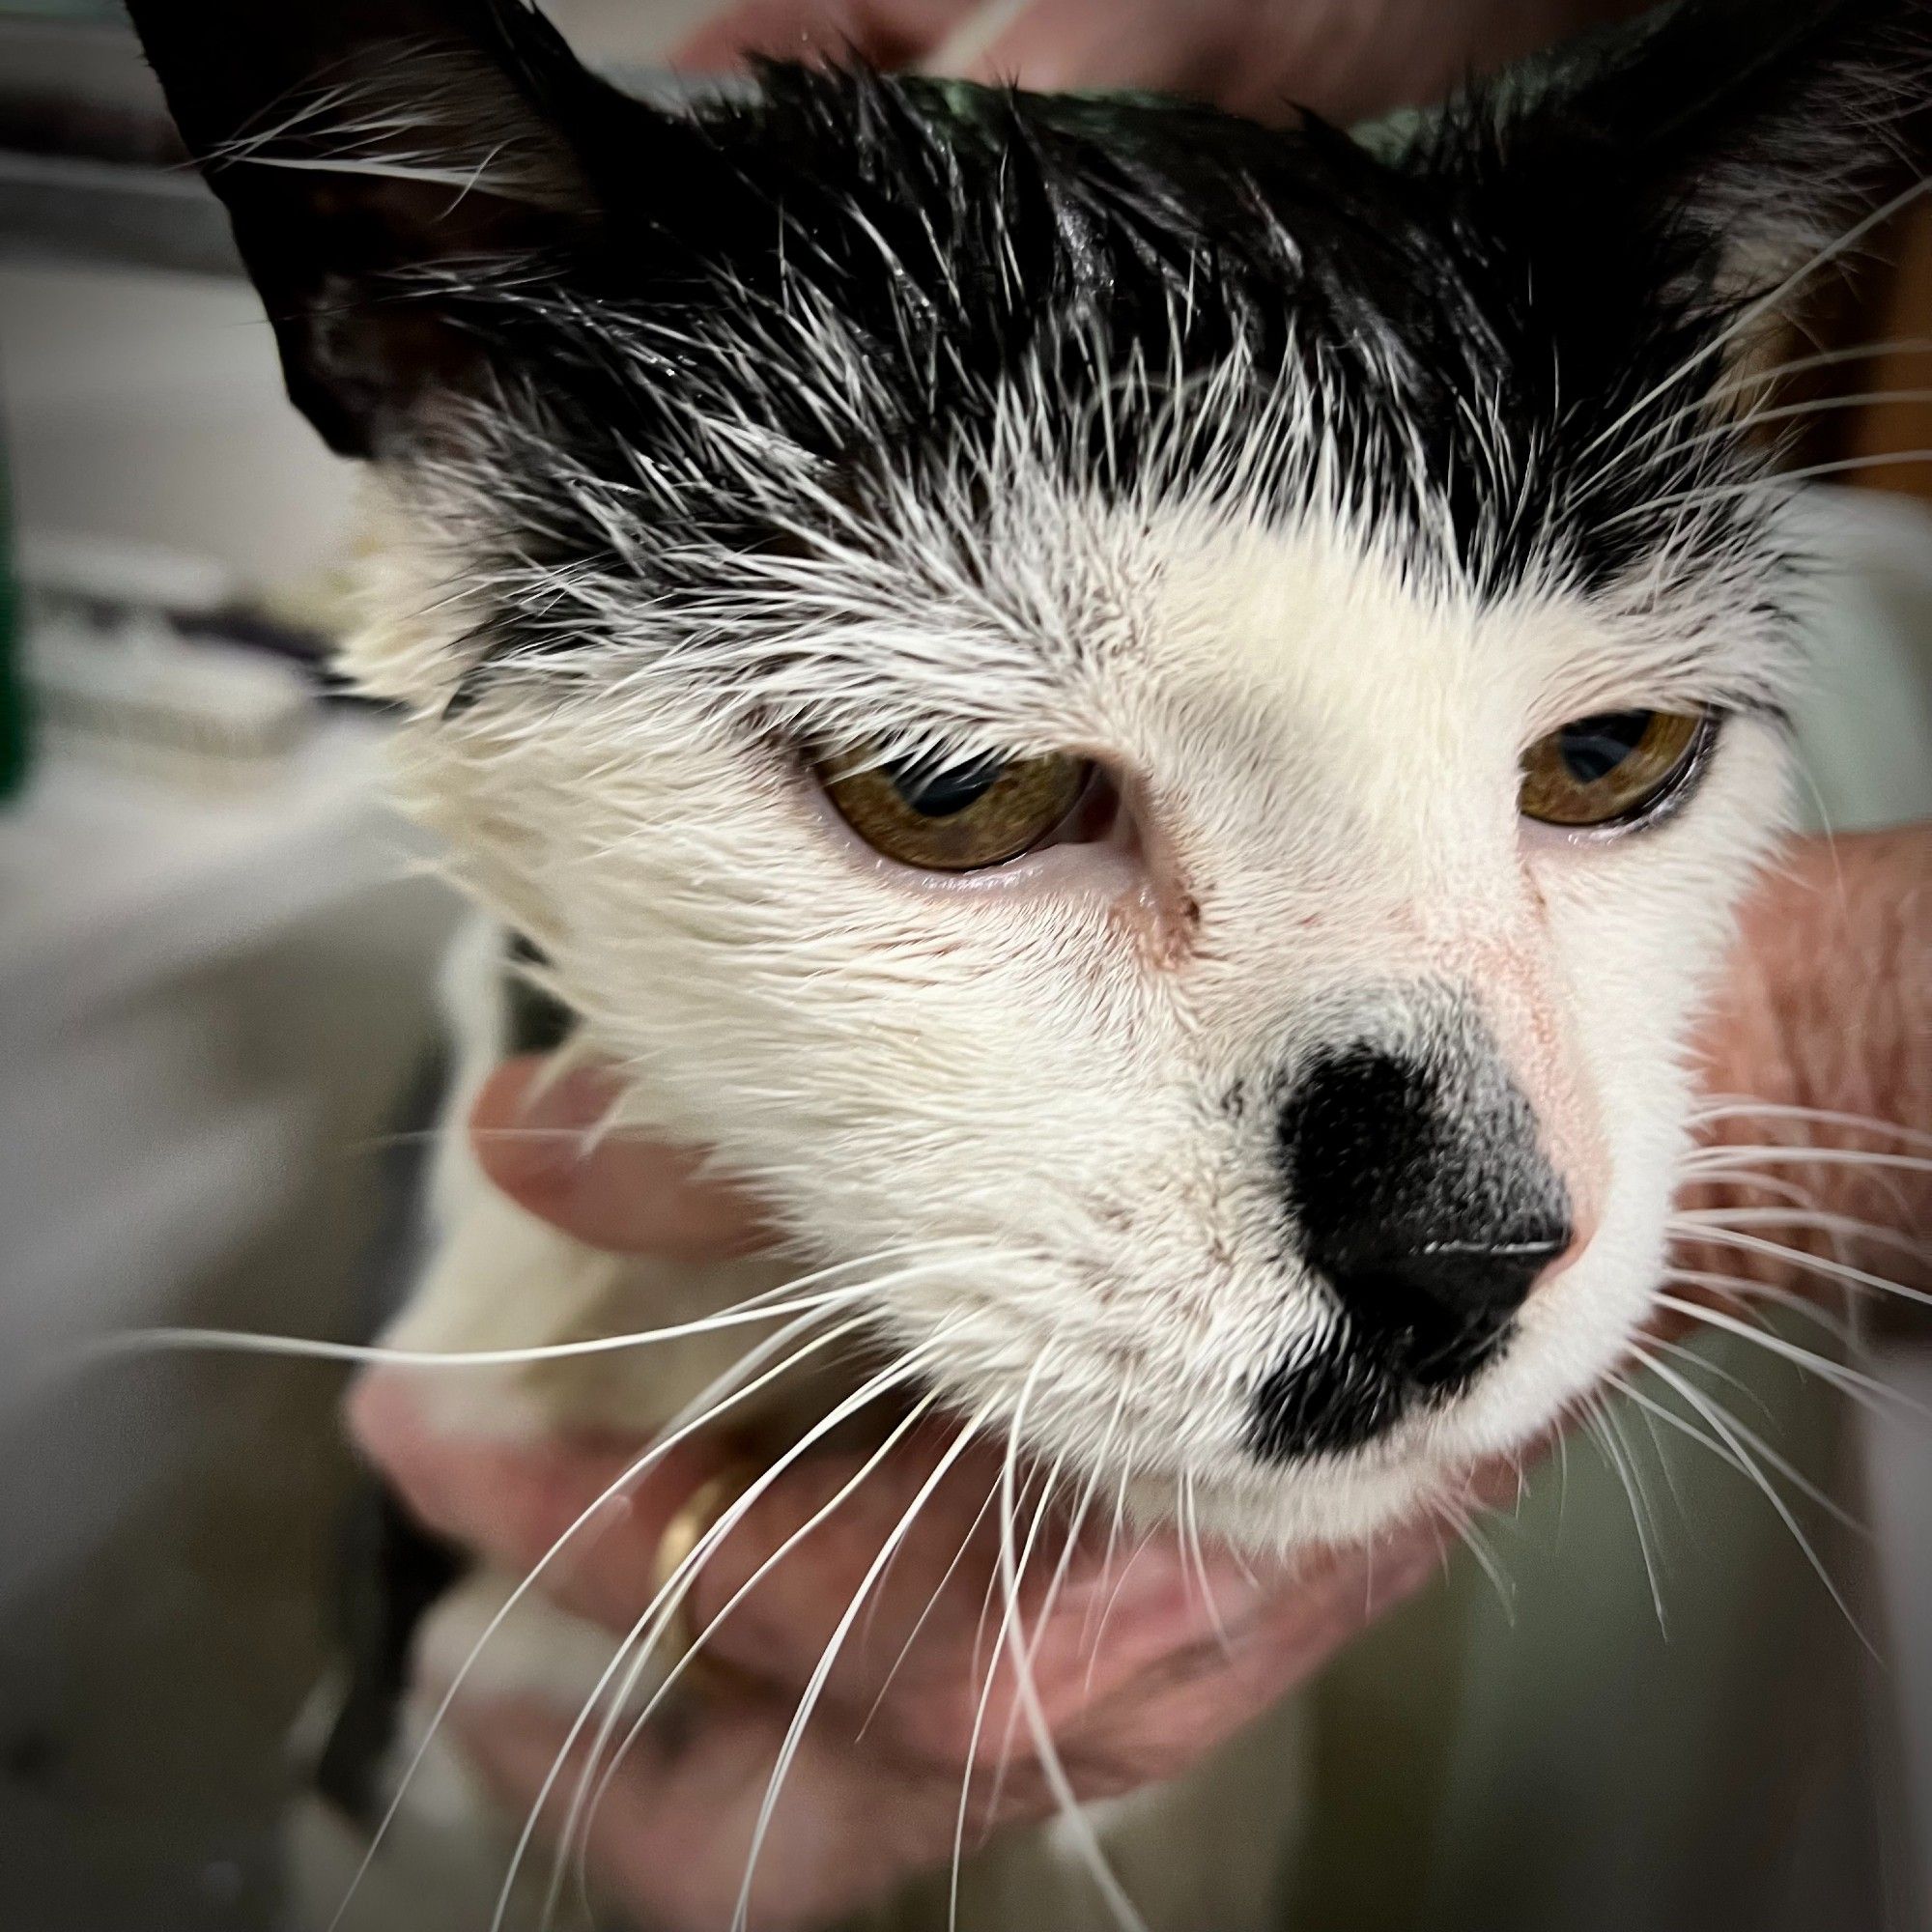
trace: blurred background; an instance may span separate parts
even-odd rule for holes
[[[0,1923],[28,1932],[199,1932],[279,1924],[277,1821],[297,1773],[290,1740],[327,1669],[346,1456],[333,1421],[340,1376],[313,1366],[231,1359],[120,1362],[75,1379],[57,1366],[77,1342],[128,1327],[192,1322],[317,1336],[365,1337],[409,1266],[412,1187],[437,1089],[434,975],[459,909],[382,794],[384,718],[331,688],[324,659],[345,617],[355,529],[355,480],[286,405],[269,328],[233,263],[220,212],[188,173],[114,6],[0,3]],[[1712,1854],[1703,1925],[1913,1925],[1932,1869],[1932,1645],[1914,1639],[1868,1660],[1815,1583],[1713,1554],[1733,1519],[1752,1551],[1782,1533],[1764,1499],[1735,1482],[1687,1513],[1670,1587],[1692,1635],[1674,1662],[1640,1633],[1585,1646],[1595,1683],[1525,1694],[1523,1653],[1542,1647],[1548,1679],[1577,1678],[1576,1635],[1619,1590],[1640,1595],[1628,1518],[1602,1533],[1619,1546],[1615,1585],[1532,1519],[1504,1554],[1525,1572],[1514,1626],[1479,1592],[1457,1640],[1464,1697],[1431,1822],[1402,1824],[1408,1848],[1453,1836],[1434,1886],[1497,1896],[1484,1852],[1526,1825],[1595,1734],[1688,1694],[1701,1628],[1787,1722],[1762,1749],[1797,1768],[1776,1820]],[[1818,543],[1836,574],[1817,626],[1832,696],[1803,722],[1815,811],[1839,827],[1922,816],[1932,744],[1932,465],[1889,461],[1817,502]],[[1815,1393],[1789,1396],[1794,1430],[1875,1524],[1874,1553],[1854,1565],[1862,1611],[1891,1634],[1932,1632],[1932,1488],[1923,1425],[1848,1416]],[[1932,229],[1921,219],[1825,295],[1806,327],[1823,345],[1932,336]],[[707,9],[703,0],[550,0],[587,56],[643,76]],[[1396,1630],[1376,1662],[1327,1690],[1358,1761],[1397,1751],[1405,1721],[1386,1687],[1447,1652],[1439,1622]],[[1629,1865],[1656,1852],[1599,1818],[1590,1911],[1501,1905],[1488,1922],[1662,1928],[1690,1921],[1681,1893],[1632,1919]],[[1822,414],[1802,462],[1932,448],[1932,405],[1921,399]],[[1932,1398],[1923,1340],[1903,1329],[1871,1345],[1883,1377]],[[1872,392],[1932,391],[1932,357],[1906,347],[1857,370]],[[1358,1848],[1393,1826],[1345,1793],[1329,1845]],[[1359,1866],[1309,1878],[1359,1902],[1353,1924],[1378,1923]],[[1788,1917],[1735,1904],[1755,1857]],[[1807,1832],[1825,1844],[1801,1886],[1776,1861]],[[1487,1708],[1516,1713],[1503,1742],[1480,1738]],[[1662,1784],[1709,1782],[1707,1753]]]

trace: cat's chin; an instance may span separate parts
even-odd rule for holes
[[[1188,1487],[1188,1514],[1197,1532],[1262,1558],[1282,1558],[1317,1546],[1365,1544],[1437,1510],[1453,1515],[1484,1502],[1477,1464],[1418,1446],[1378,1456],[1332,1460],[1243,1476],[1194,1480]],[[1179,1522],[1175,1480],[1152,1477],[1129,1487],[1126,1503],[1135,1520],[1149,1525]]]

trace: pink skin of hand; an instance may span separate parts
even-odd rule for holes
[[[751,51],[790,58],[857,55],[883,67],[923,69],[1036,90],[1154,89],[1184,93],[1264,120],[1284,120],[1303,106],[1339,123],[1438,98],[1469,73],[1491,71],[1570,32],[1641,10],[1645,0],[745,0],[709,22],[675,56],[677,67],[694,73],[725,70]]]

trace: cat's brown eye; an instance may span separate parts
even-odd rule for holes
[[[1625,827],[1642,823],[1681,791],[1701,763],[1713,732],[1713,715],[1707,711],[1677,712],[1637,710],[1592,715],[1573,722],[1536,741],[1522,756],[1520,809],[1524,817],[1565,828]]]
[[[900,864],[927,870],[964,872],[1002,865],[1031,851],[1063,825],[1080,803],[1094,774],[1092,762],[1066,753],[1022,758],[984,756],[948,762],[931,758],[862,763],[849,758],[822,761],[817,773],[829,798],[853,831],[877,851]]]

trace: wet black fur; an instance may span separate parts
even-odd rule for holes
[[[1052,99],[860,71],[766,66],[754,91],[674,114],[632,100],[589,76],[522,0],[316,0],[265,14],[241,0],[137,0],[133,8],[191,145],[206,155],[278,327],[292,392],[338,449],[407,459],[451,432],[439,399],[456,390],[520,420],[520,434],[482,453],[501,472],[520,556],[560,577],[644,575],[659,598],[702,597],[719,554],[773,544],[772,514],[694,434],[707,415],[751,422],[790,447],[841,501],[863,505],[883,475],[936,474],[974,450],[1003,383],[1042,379],[1073,426],[1129,366],[1187,380],[1247,344],[1258,375],[1232,412],[1265,415],[1283,371],[1298,369],[1361,503],[1424,557],[1440,544],[1483,588],[1501,592],[1541,564],[1589,590],[1649,560],[1684,524],[1683,493],[1757,473],[1760,457],[1727,437],[1685,446],[1706,418],[1648,434],[1723,379],[1726,358],[1707,352],[1744,298],[1721,279],[1738,237],[1841,221],[1895,166],[1901,110],[1926,92],[1928,0],[1852,0],[1780,8],[1761,0],[1694,0],[1660,29],[1551,64],[1534,87],[1480,92],[1403,143],[1364,146],[1312,118],[1280,132],[1176,100]],[[464,48],[478,156],[507,128],[553,184],[537,200],[219,159],[218,143],[270,121],[305,84],[389,75],[405,99],[412,67]],[[864,397],[828,402],[824,383],[786,352],[800,292],[832,311],[869,380]],[[1111,441],[1069,432],[1060,460],[1097,488],[1135,477],[1146,412],[1116,421]],[[522,659],[569,645],[575,617],[522,608],[491,625],[490,653]],[[1701,512],[1693,553],[1722,554],[1753,513],[1735,492]],[[639,474],[655,480],[642,543],[620,557],[605,518],[637,502]],[[293,132],[268,152],[298,159],[330,152],[326,132]],[[1275,486],[1305,487],[1292,460]]]

